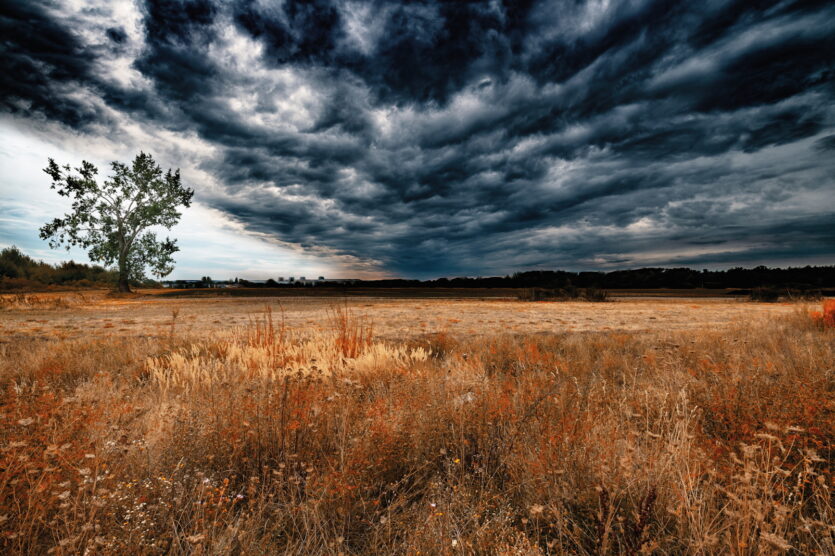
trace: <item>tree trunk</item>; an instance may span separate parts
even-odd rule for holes
[[[124,257],[120,257],[119,264],[118,291],[124,293],[131,293],[128,277],[127,265]]]
[[[129,283],[127,277],[120,273],[118,281],[118,291],[123,292],[130,293],[131,291]]]

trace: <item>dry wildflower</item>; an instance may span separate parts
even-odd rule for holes
[[[785,551],[792,550],[793,546],[787,541],[783,538],[775,534],[767,532],[760,532],[760,538],[772,546]]]

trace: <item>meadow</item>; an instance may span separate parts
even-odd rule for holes
[[[609,303],[567,302],[524,303],[507,299],[243,298],[110,297],[98,291],[0,297],[0,552],[15,554],[835,554],[835,304],[770,304],[721,299],[621,298]]]

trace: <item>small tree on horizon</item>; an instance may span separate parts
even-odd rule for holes
[[[179,250],[174,239],[159,240],[148,228],[155,226],[171,229],[180,219],[179,206],[189,207],[194,191],[182,186],[179,170],[163,172],[150,155],[140,151],[130,166],[119,162],[111,162],[113,174],[101,184],[95,179],[99,169],[85,160],[75,171],[68,165],[60,166],[50,157],[48,166],[44,170],[52,179],[51,189],[56,189],[59,195],[72,198],[72,211],[64,216],[44,225],[40,230],[40,238],[49,241],[50,248],[79,246],[87,250],[90,259],[110,266],[115,265],[118,271],[118,291],[130,292],[130,280],[138,281],[144,279],[146,266],[155,275],[161,278],[173,271],[173,254]]]

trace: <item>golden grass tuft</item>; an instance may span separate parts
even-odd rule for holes
[[[835,299],[830,299],[823,302],[823,311],[812,311],[810,314],[813,320],[816,324],[825,328],[835,328]]]

